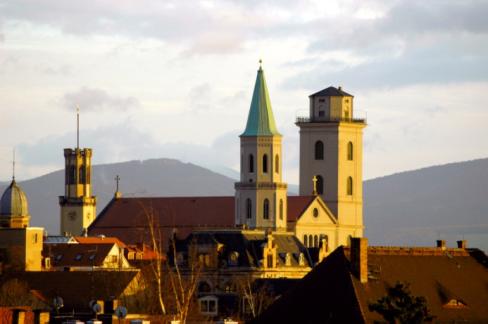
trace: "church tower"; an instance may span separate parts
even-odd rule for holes
[[[329,87],[310,96],[309,117],[298,117],[296,124],[300,129],[300,180],[299,187],[300,195],[312,195],[314,190],[314,181],[317,192],[337,218],[338,226],[338,244],[348,244],[348,236],[361,237],[363,233],[362,154],[362,133],[366,123],[365,119],[354,118],[353,96],[345,92],[341,88]]]
[[[59,197],[59,202],[61,209],[61,234],[81,235],[88,227],[92,223],[96,216],[96,197],[92,196],[91,187],[91,164],[92,150],[88,148],[79,149],[79,140],[77,140],[77,147],[73,149],[68,148],[64,149],[65,165],[65,195]],[[79,126],[79,114],[77,118]]]
[[[241,153],[240,170],[240,182],[235,184],[236,194],[236,224],[256,229],[286,230],[287,222],[287,184],[282,182],[282,137],[276,127],[263,70],[261,66],[258,71],[246,127],[244,132],[240,136],[240,149]]]

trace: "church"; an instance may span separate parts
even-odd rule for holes
[[[363,236],[362,167],[362,131],[367,121],[354,117],[353,97],[341,88],[329,87],[309,96],[309,116],[297,118],[296,123],[300,133],[300,179],[298,196],[288,195],[287,186],[282,177],[282,137],[277,128],[262,66],[258,69],[246,126],[240,137],[240,181],[235,184],[235,197],[188,197],[126,198],[117,191],[113,199],[94,220],[96,198],[91,196],[90,173],[91,149],[65,149],[66,173],[65,196],[60,197],[61,213],[61,233],[80,234],[87,229],[90,235],[116,236],[127,243],[136,243],[147,239],[147,218],[145,214],[149,211],[157,217],[157,223],[165,238],[177,237],[184,240],[193,230],[216,229],[235,229],[258,230],[274,233],[291,233],[307,248],[323,248],[326,254],[341,245],[348,245],[351,237]]]

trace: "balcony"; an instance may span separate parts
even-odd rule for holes
[[[347,118],[339,117],[341,118],[323,117],[316,117],[312,118],[308,117],[304,117],[298,116],[300,117],[296,117],[296,124],[307,123],[337,123],[342,122],[347,123],[351,123],[366,124],[366,118]]]

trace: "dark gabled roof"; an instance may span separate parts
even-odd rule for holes
[[[311,95],[308,97],[323,96],[348,96],[352,97],[354,96],[350,94],[344,91],[343,91],[341,87],[337,88],[331,86],[327,88],[326,88]]]
[[[42,250],[45,257],[51,257],[51,264],[56,267],[80,267],[101,266],[106,258],[108,254],[115,244],[115,243],[110,244],[64,244],[48,245]]]
[[[342,247],[336,250],[310,272],[301,280],[268,308],[256,319],[249,323],[364,323],[361,313],[360,307],[355,297],[354,288],[348,268],[349,266]]]
[[[480,251],[457,249],[394,247],[368,247],[368,282],[363,284],[352,274],[349,258],[349,248],[339,247],[318,265],[293,288],[281,297],[252,323],[278,322],[283,323],[315,323],[338,322],[359,323],[379,321],[383,320],[379,314],[369,311],[368,305],[385,296],[388,288],[400,281],[409,283],[412,295],[426,297],[428,309],[436,317],[434,321],[445,322],[488,322],[488,309],[485,304],[488,299],[488,270],[485,264],[479,262],[485,259],[480,257]],[[462,307],[452,307],[451,301],[453,301]]]
[[[235,228],[235,197],[163,197],[141,198],[125,198],[113,199],[99,215],[89,228],[89,236],[104,235],[118,238],[126,244],[136,244],[144,241],[148,243],[148,214],[154,214],[154,221],[161,229],[163,238],[171,238],[174,228],[180,239],[186,238],[194,229],[203,228]],[[313,200],[314,196],[288,196],[288,220],[296,220]]]
[[[185,240],[183,244],[179,244],[179,249],[185,249],[188,244],[222,244],[223,248],[220,257],[226,260],[232,252],[237,252],[239,256],[238,261],[239,266],[246,267],[259,267],[259,263],[263,258],[263,248],[267,241],[266,234],[263,230],[242,230],[236,229],[234,230],[209,230],[195,231]],[[285,266],[286,253],[290,253],[291,266],[299,267],[299,256],[302,252],[306,262],[304,267],[310,266],[311,262],[307,250],[292,233],[283,233],[275,232],[272,236],[277,248],[277,252],[278,256],[277,261],[278,266]]]

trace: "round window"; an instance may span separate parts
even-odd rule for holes
[[[319,212],[317,208],[314,208],[313,211],[313,215],[314,217],[318,217],[319,216]]]

